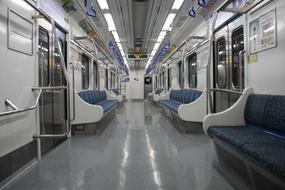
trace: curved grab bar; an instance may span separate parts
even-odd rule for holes
[[[41,90],[40,88],[39,93],[34,105],[30,107],[26,108],[19,109],[15,109],[16,107],[14,109],[14,110],[1,113],[0,112],[0,117],[10,115],[16,114],[28,111],[35,109],[38,105],[40,97],[42,93],[42,88]],[[13,103],[11,101],[7,99],[6,101],[5,99],[5,103],[8,105],[10,105],[10,103]]]

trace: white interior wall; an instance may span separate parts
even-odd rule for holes
[[[145,70],[144,69],[140,70],[130,71],[130,80],[131,81],[127,82],[126,91],[127,99],[144,99],[144,78]],[[138,80],[135,80],[136,79]]]
[[[246,82],[247,80],[247,86],[255,87],[254,88],[255,93],[278,94],[285,95],[285,87],[284,83],[285,79],[285,62],[284,64],[285,56],[284,52],[285,46],[285,13],[284,15],[285,9],[285,1],[276,1],[276,2],[252,15],[249,14],[248,21],[250,22],[255,19],[265,14],[271,10],[276,8],[277,22],[277,47],[272,49],[267,50],[257,53],[258,58],[256,63],[247,64],[247,71],[246,73],[247,77]]]

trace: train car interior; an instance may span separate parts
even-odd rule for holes
[[[0,190],[285,190],[285,84],[285,7],[285,1],[279,0],[0,0],[0,57],[1,61],[0,84]]]

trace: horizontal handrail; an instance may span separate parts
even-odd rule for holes
[[[5,100],[6,105],[10,105],[8,106],[14,105],[15,107],[12,108],[15,110],[9,111],[8,111],[0,113],[0,117],[16,114],[28,111],[35,109],[38,105],[40,97],[42,93],[42,91],[40,88],[39,93],[36,100],[34,105],[30,107],[26,108],[22,108],[20,109],[16,107],[11,101],[7,99],[8,100]]]
[[[222,92],[234,94],[242,95],[244,93],[242,92],[236,91],[224,89],[210,89],[210,91],[215,92]]]
[[[204,41],[208,39],[204,36],[190,36],[187,40],[183,41],[179,46],[175,48],[175,50],[170,53],[163,61],[162,64],[166,62],[179,50],[190,41],[195,39],[200,40],[204,40]],[[185,53],[184,49],[183,51],[183,55]]]
[[[67,89],[67,86],[51,86],[53,87],[47,86],[49,87],[32,87],[32,90],[40,90],[40,89],[44,91],[47,90],[62,90]]]

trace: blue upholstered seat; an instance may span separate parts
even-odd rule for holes
[[[98,98],[99,92],[95,90],[91,90],[87,91],[79,92],[78,95],[79,95],[81,99],[90,104],[94,105],[98,102]]]
[[[245,116],[246,126],[213,126],[208,129],[208,133],[211,137],[215,137],[231,145],[246,154],[260,164],[284,176],[285,176],[285,160],[284,162],[285,153],[285,96],[261,95],[250,95],[248,99],[245,111]]]
[[[174,100],[163,100],[159,102],[161,103],[160,104],[167,107],[172,110],[176,112],[178,112],[178,108],[181,104],[182,106],[182,103],[178,101]]]
[[[90,104],[94,105],[98,105],[102,107],[104,111],[105,112],[106,112],[113,108],[118,102],[119,101],[111,100],[107,100],[107,95],[105,91],[91,90],[87,91],[85,91],[78,93],[81,99]]]
[[[273,143],[267,142],[269,143],[259,143],[245,144],[243,147],[243,151],[248,154],[252,159],[253,157],[255,161],[256,160],[262,165],[272,170],[285,177],[285,160],[284,162],[285,154],[285,142],[280,140],[278,141],[280,142]]]
[[[98,103],[99,102],[101,102],[107,99],[107,95],[105,91],[99,91]]]
[[[106,100],[102,101],[96,104],[102,107],[104,111],[104,113],[108,111],[112,108],[118,104],[118,101],[114,100]]]
[[[183,103],[187,104],[193,102],[199,98],[201,96],[202,92],[200,91],[188,89],[186,89],[182,91],[183,99]]]
[[[170,95],[170,99],[168,100],[164,100],[160,101],[160,104],[176,112],[178,112],[178,107],[183,104],[187,104],[192,102],[196,100],[201,96],[202,92],[194,90],[188,89],[184,89],[186,90],[171,90]]]

